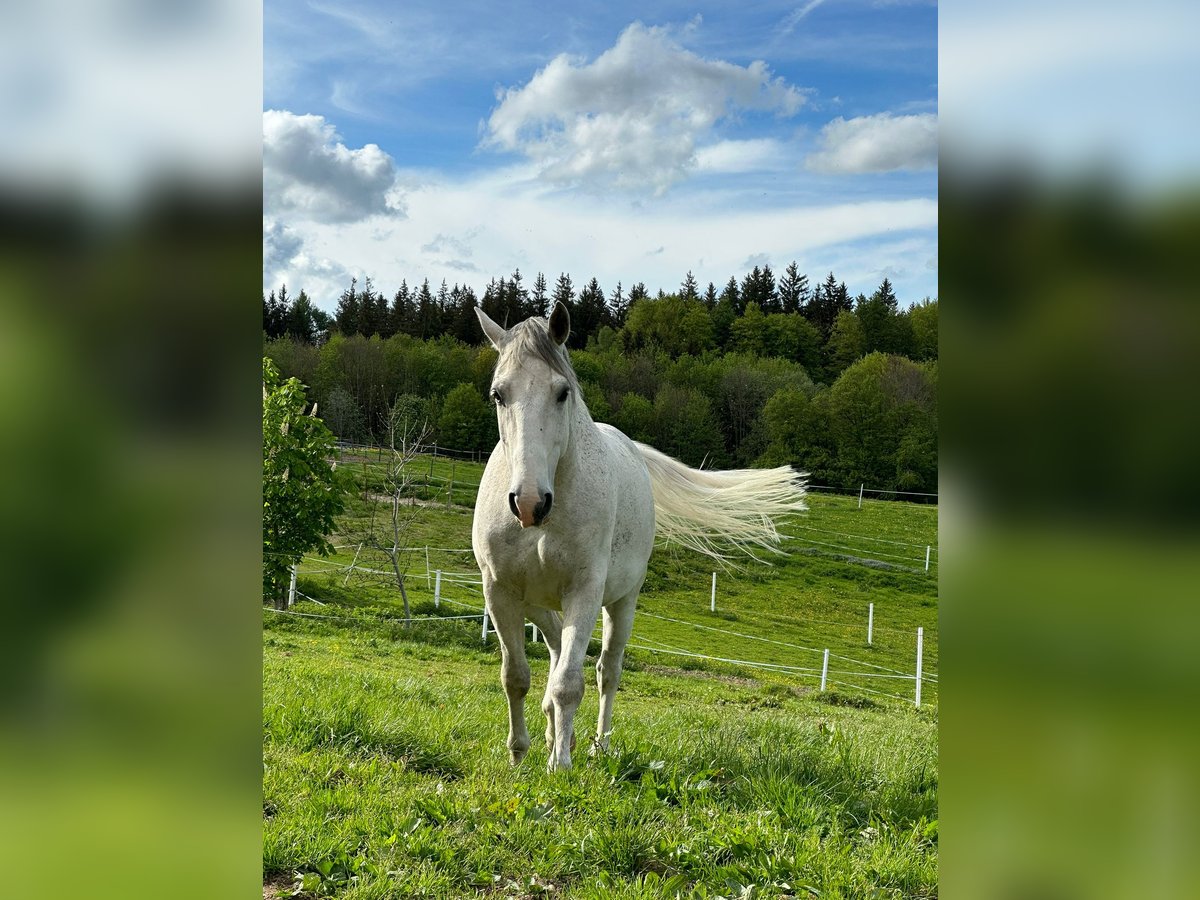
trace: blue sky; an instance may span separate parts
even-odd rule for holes
[[[815,282],[831,270],[854,292],[870,292],[886,275],[905,304],[937,293],[936,189],[937,9],[932,3],[842,0],[743,4],[612,3],[586,12],[558,4],[307,2],[268,0],[264,12],[264,290],[285,282],[329,310],[353,274],[393,293],[402,279],[483,285],[519,267],[528,282],[541,270],[552,281],[565,270],[579,286],[594,275],[606,291],[642,280],[650,290],[675,290],[689,269],[701,284],[722,283],[766,261],[779,273],[792,259]]]

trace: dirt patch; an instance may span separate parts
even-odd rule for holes
[[[282,900],[282,898],[291,897],[295,888],[295,879],[280,874],[276,874],[263,882],[263,900]]]
[[[755,679],[751,678],[676,667],[657,665],[642,666],[642,671],[668,676],[717,681],[723,683],[747,687],[758,687],[760,683]]]

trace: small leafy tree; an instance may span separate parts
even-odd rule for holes
[[[334,449],[334,437],[312,409],[306,413],[307,402],[303,385],[296,377],[282,381],[274,362],[264,356],[263,363],[263,592],[280,608],[285,607],[289,570],[307,553],[315,551],[325,556],[334,550],[326,536],[333,529],[335,517],[344,509],[344,491],[329,458]]]

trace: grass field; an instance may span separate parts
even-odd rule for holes
[[[471,514],[455,489],[454,504],[414,507],[409,587],[417,622],[407,629],[399,620],[397,595],[381,578],[319,570],[350,564],[357,548],[349,545],[330,561],[305,562],[298,587],[321,604],[302,599],[294,610],[327,619],[264,613],[264,878],[270,892],[290,894],[298,876],[304,894],[343,897],[934,897],[937,892],[937,581],[919,565],[882,569],[839,558],[856,555],[803,542],[803,536],[836,532],[845,546],[896,548],[936,543],[937,507],[875,501],[813,494],[808,514],[785,530],[798,537],[772,566],[718,574],[717,613],[709,612],[711,564],[689,553],[657,549],[642,597],[616,709],[613,748],[605,758],[580,757],[572,773],[547,775],[538,703],[548,661],[542,644],[529,646],[534,682],[527,714],[536,741],[528,759],[514,770],[507,764],[505,707],[495,640],[481,644],[479,620],[428,621],[481,607],[472,556],[449,551],[469,547]],[[435,611],[425,576],[425,545],[433,568],[463,575],[443,584],[444,604]],[[922,708],[912,705],[916,627],[925,628]],[[581,751],[594,730],[596,692],[590,683],[577,724]],[[458,462],[452,468],[463,485],[478,483],[481,466]],[[828,691],[817,690],[823,649],[831,650]],[[350,533],[364,512],[360,495],[348,512],[342,531]],[[866,645],[867,603],[875,603],[874,642]],[[379,567],[363,553],[358,566]]]

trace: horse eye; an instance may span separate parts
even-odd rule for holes
[[[491,397],[500,407],[505,405],[504,399],[498,391],[493,391]]]
[[[561,392],[557,399],[558,403],[564,403],[569,395],[569,388],[564,387]]]

